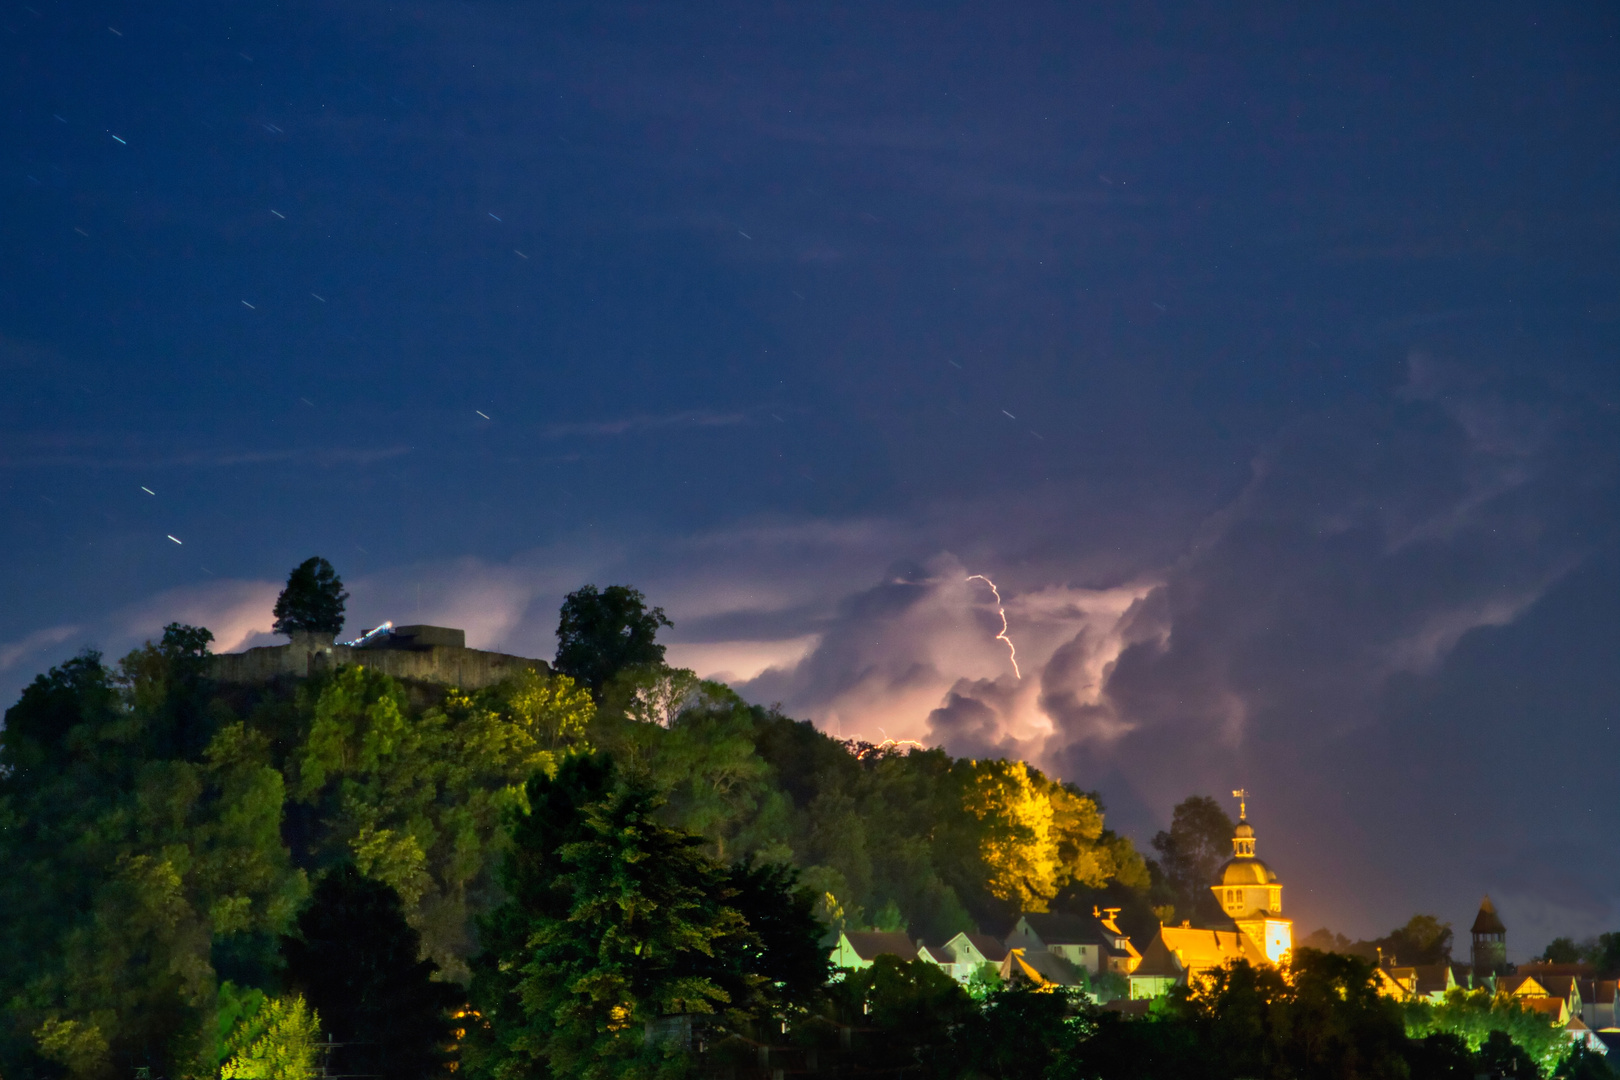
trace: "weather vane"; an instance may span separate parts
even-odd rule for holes
[[[1232,792],[1232,796],[1240,801],[1240,821],[1246,820],[1246,798],[1248,793],[1246,789],[1237,789]]]

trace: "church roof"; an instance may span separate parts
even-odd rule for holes
[[[1277,882],[1277,877],[1261,859],[1251,856],[1239,856],[1231,859],[1222,865],[1218,873],[1219,884],[1223,886],[1238,886],[1271,884]]]
[[[1471,928],[1471,934],[1505,934],[1506,930],[1490,898],[1487,894],[1482,900],[1478,913]]]
[[[1136,978],[1165,978],[1178,979],[1185,970],[1166,944],[1162,934],[1156,935],[1143,954],[1141,962],[1130,974]]]
[[[1165,946],[1186,969],[1202,969],[1221,966],[1230,960],[1243,959],[1257,966],[1271,963],[1269,959],[1254,943],[1248,935],[1232,931],[1195,929],[1188,927],[1162,927],[1159,936]]]

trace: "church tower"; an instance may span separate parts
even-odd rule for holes
[[[1475,977],[1500,974],[1506,966],[1505,928],[1488,894],[1483,899],[1471,929],[1472,940],[1471,961]]]
[[[1282,917],[1282,886],[1277,876],[1255,853],[1256,839],[1254,830],[1246,819],[1246,790],[1233,791],[1233,797],[1240,800],[1240,818],[1233,836],[1233,856],[1218,871],[1216,884],[1211,887],[1227,916],[1232,919],[1239,932],[1250,938],[1273,963],[1280,963],[1292,948],[1292,921]]]

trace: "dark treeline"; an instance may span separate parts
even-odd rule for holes
[[[409,1078],[459,1071],[474,1076],[668,1077],[796,1052],[798,1064],[970,1076],[1394,1076],[1430,1061],[1475,1068],[1489,1049],[1486,1023],[1466,1047],[1405,1037],[1426,1022],[1362,997],[1371,968],[1343,956],[1302,962],[1298,980],[1235,970],[1216,995],[1168,1000],[1148,1021],[1124,1021],[1076,999],[1003,990],[973,997],[931,966],[888,964],[828,985],[825,941],[840,928],[900,929],[934,942],[971,928],[1003,934],[1018,911],[1120,905],[1134,934],[1203,902],[1199,876],[1230,822],[1211,800],[1185,803],[1149,861],[1106,827],[1099,799],[1021,764],[846,743],[665,664],[655,633],[667,621],[632,589],[573,593],[563,608],[557,673],[526,673],[479,692],[400,682],[359,666],[256,687],[208,680],[209,631],[177,624],[113,665],[90,651],[38,677],[7,712],[0,742],[0,945],[0,1075],[77,1080],[210,1077],[297,1080],[328,1073]],[[298,567],[275,610],[284,631],[335,633],[342,628],[343,584],[322,559]],[[1333,1049],[1302,1050],[1301,1020],[1314,1007],[1348,1027]],[[1397,1071],[1318,1071],[1349,1053]],[[1229,1069],[1210,1055],[1248,1047]]]

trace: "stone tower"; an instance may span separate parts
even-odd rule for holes
[[[1488,894],[1482,900],[1478,913],[1471,927],[1472,944],[1471,957],[1472,966],[1476,977],[1501,974],[1506,968],[1505,928]]]

